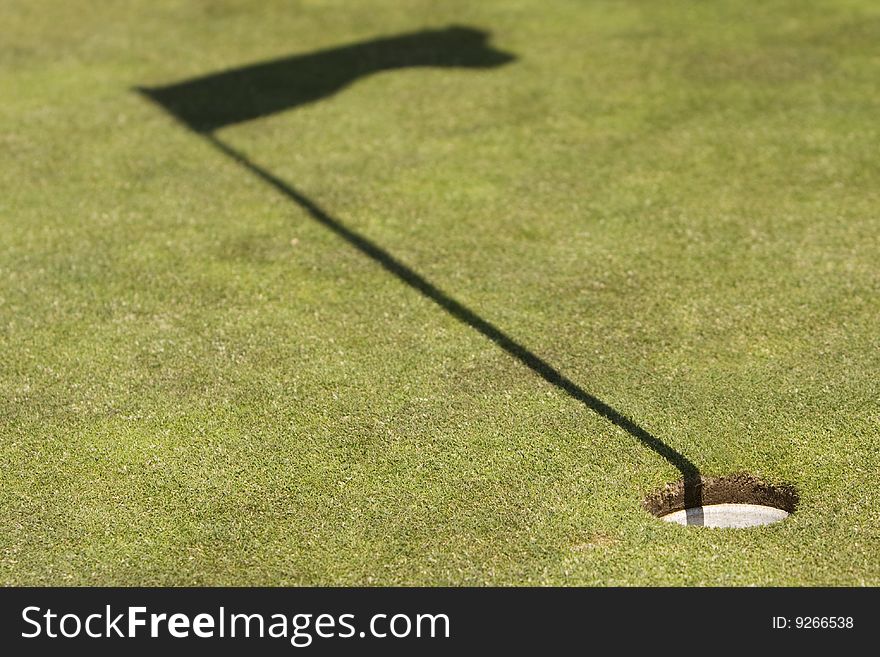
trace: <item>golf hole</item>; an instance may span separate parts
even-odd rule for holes
[[[682,525],[722,528],[743,528],[773,524],[786,518],[795,511],[798,501],[797,493],[793,486],[769,484],[748,474],[738,474],[725,477],[703,477],[686,482],[682,480],[665,486],[645,499],[644,506],[653,515],[665,521]]]

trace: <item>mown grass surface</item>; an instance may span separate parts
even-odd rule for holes
[[[880,86],[880,8],[868,0],[741,2],[518,0],[491,1],[238,1],[5,2],[0,9],[0,578],[3,584],[795,584],[880,584],[880,337]],[[221,130],[218,136],[280,177],[689,459],[707,476],[744,472],[798,487],[801,509],[779,526],[736,532],[666,526],[641,509],[643,497],[680,473],[628,434],[574,400],[355,250],[132,90],[261,61],[450,24],[483,28],[518,61],[492,70],[408,69],[367,77],[325,101]]]

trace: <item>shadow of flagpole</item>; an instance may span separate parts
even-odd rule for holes
[[[513,60],[512,56],[486,47],[487,33],[469,28],[450,28],[446,30],[417,33],[357,44],[334,50],[249,66],[163,87],[138,89],[219,151],[297,205],[312,218],[411,288],[432,301],[459,321],[475,330],[543,379],[624,431],[678,469],[684,480],[684,508],[696,508],[702,505],[702,484],[699,470],[693,462],[606,403],[587,392],[540,357],[446,293],[368,238],[349,228],[292,185],[282,180],[216,136],[214,132],[218,128],[315,101],[332,93],[361,76],[378,71],[411,66],[456,66],[485,67],[498,66]],[[688,524],[703,525],[701,512],[688,515]],[[337,70],[318,82],[322,68]],[[296,86],[300,75],[307,80],[306,85]]]

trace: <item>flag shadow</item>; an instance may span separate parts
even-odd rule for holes
[[[380,246],[347,226],[289,183],[282,180],[216,136],[214,130],[267,116],[327,98],[360,78],[382,71],[414,67],[494,68],[515,61],[515,56],[488,46],[488,32],[466,27],[452,27],[442,30],[430,30],[358,43],[346,46],[254,64],[158,87],[137,87],[138,91],[157,104],[221,152],[300,207],[312,218],[415,291],[432,301],[460,322],[472,328],[543,379],[624,431],[677,468],[683,477],[685,507],[700,507],[702,502],[700,472],[693,462],[608,404],[586,391],[532,351],[453,298]],[[690,524],[702,524],[699,513]]]
[[[194,131],[203,133],[291,109],[327,98],[359,79],[380,72],[404,68],[423,67],[491,68],[501,66],[514,60],[514,56],[487,46],[488,33],[473,28],[454,26],[444,29],[423,31],[367,41],[302,55],[297,55],[249,65],[158,87],[137,87],[139,91],[164,108]]]

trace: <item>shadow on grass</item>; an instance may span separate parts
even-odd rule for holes
[[[500,66],[515,60],[513,56],[487,46],[488,33],[465,27],[451,27],[446,29],[425,31],[378,39],[301,55],[297,55],[249,65],[187,80],[166,86],[137,88],[143,93],[162,106],[194,131],[209,132],[230,125],[266,116],[327,98],[359,79],[378,72],[415,67],[442,67],[487,68]]]
[[[159,87],[138,87],[139,91],[209,142],[214,147],[292,201],[314,219],[411,288],[432,301],[458,320],[481,334],[546,381],[625,431],[678,469],[683,476],[686,507],[699,507],[701,503],[700,473],[694,463],[608,404],[590,394],[537,355],[440,289],[380,246],[345,225],[296,188],[260,166],[213,134],[216,129],[290,109],[328,97],[360,78],[381,71],[412,67],[445,67],[492,68],[514,61],[515,56],[489,47],[487,32],[465,27],[453,27],[443,30],[425,31],[386,38],[246,66]],[[700,516],[695,516],[692,524],[702,524]]]

